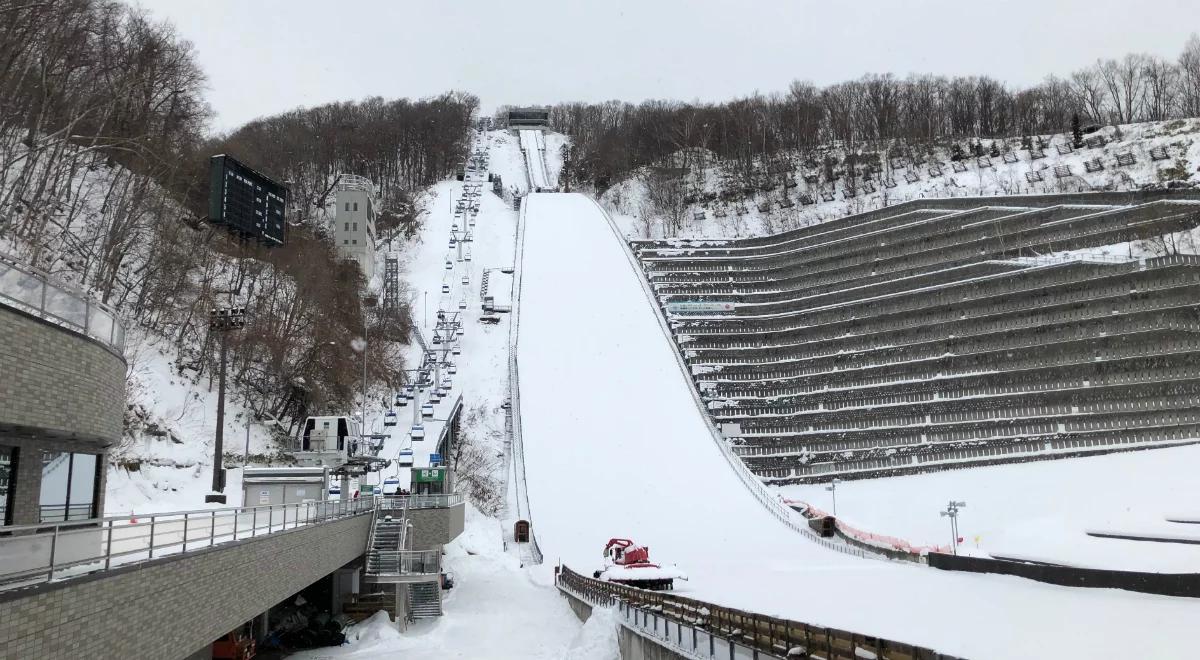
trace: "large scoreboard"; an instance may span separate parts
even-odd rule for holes
[[[282,245],[285,241],[287,188],[263,174],[224,154],[210,157],[210,222],[227,226],[230,231],[268,246]]]

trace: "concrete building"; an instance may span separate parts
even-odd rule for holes
[[[369,179],[355,175],[341,174],[336,187],[336,210],[334,226],[335,242],[340,258],[357,262],[365,278],[370,281],[375,273],[376,226],[378,195],[376,187]]]
[[[39,270],[0,253],[0,374],[5,375],[0,386],[0,537],[8,526],[83,520],[97,517],[103,510],[105,451],[120,439],[123,425],[125,361],[123,357],[124,329],[115,311]]]

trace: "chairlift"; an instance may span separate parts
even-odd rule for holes
[[[441,292],[444,294],[449,294],[450,292],[450,285],[447,283],[443,283],[441,288]]]
[[[454,231],[458,231],[459,227],[456,221],[455,223],[453,223],[451,228],[453,232]]]
[[[449,240],[449,246],[450,248],[454,248],[457,244],[457,243],[456,239],[452,236]]]
[[[382,486],[382,495],[395,495],[399,489],[400,482],[398,478],[394,477],[389,477],[384,479]]]
[[[411,449],[404,450],[400,450],[397,461],[400,467],[412,467],[413,463],[413,453]]]
[[[456,374],[457,371],[456,364],[452,362],[446,364],[447,373],[452,374]]]
[[[403,393],[398,392],[395,396],[394,405],[399,406],[406,405],[407,401]]]
[[[414,399],[414,386],[410,384],[405,386],[403,393],[405,399],[410,400]]]
[[[422,441],[425,437],[425,430],[423,424],[413,424],[410,431],[410,436],[413,441]],[[429,416],[433,416],[431,411]]]
[[[468,275],[463,275],[461,279],[461,282],[463,286],[468,286],[470,282],[469,277]]]
[[[422,405],[421,414],[423,418],[432,418],[434,414],[434,405],[431,403],[427,403]],[[423,428],[422,430],[422,438],[423,436]]]
[[[397,425],[397,417],[396,412],[390,411],[385,414],[384,419],[383,425],[386,427],[392,427]]]
[[[458,345],[454,345],[451,351],[452,355],[461,355],[461,349]]]
[[[465,310],[467,308],[467,304],[465,300],[460,300],[458,304],[458,308],[461,310]]]
[[[464,257],[463,257],[465,261],[471,261],[472,257],[470,251],[469,250],[464,253]]]
[[[453,261],[451,260],[446,260],[445,263],[445,270],[449,270],[453,269]]]
[[[460,327],[456,329],[456,334],[461,337],[465,334],[465,332],[464,328]]]

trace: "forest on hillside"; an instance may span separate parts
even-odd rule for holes
[[[211,113],[204,97],[206,80],[190,43],[142,9],[107,0],[0,1],[0,250],[78,285],[120,310],[127,323],[175,345],[181,373],[195,380],[210,375],[216,358],[207,320],[210,308],[233,304],[249,308],[248,330],[232,339],[230,371],[255,414],[296,418],[313,409],[348,406],[358,389],[359,357],[346,347],[366,333],[406,342],[409,319],[406,308],[387,315],[362,309],[363,284],[357,270],[337,260],[330,242],[322,238],[325,198],[339,172],[370,176],[383,190],[384,211],[395,225],[412,219],[410,198],[423,186],[448,176],[465,155],[465,138],[478,100],[460,92],[417,101],[372,99],[297,110],[253,122],[224,136],[205,135]],[[206,222],[209,155],[226,152],[282,181],[292,189],[287,246],[270,249],[237,240]],[[397,346],[373,355],[371,379],[394,384],[403,367]]]
[[[551,126],[572,137],[571,163],[576,177],[606,188],[617,176],[645,165],[657,165],[676,154],[709,153],[749,169],[756,160],[783,150],[802,151],[824,144],[863,145],[872,149],[895,143],[1039,135],[1068,131],[1075,116],[1085,123],[1120,124],[1200,116],[1200,36],[1192,35],[1176,60],[1135,53],[1101,61],[1063,77],[1049,74],[1041,84],[1018,90],[986,75],[949,77],[919,73],[900,78],[890,73],[874,74],[824,87],[795,80],[785,93],[758,94],[721,103],[691,103],[653,100],[638,104],[616,101],[601,103],[563,103],[551,107]]]

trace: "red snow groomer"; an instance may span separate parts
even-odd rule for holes
[[[668,590],[673,588],[674,579],[688,580],[686,576],[674,566],[666,567],[650,562],[648,547],[636,545],[630,539],[614,538],[609,540],[604,550],[605,569],[594,572],[594,578],[649,590]]]

